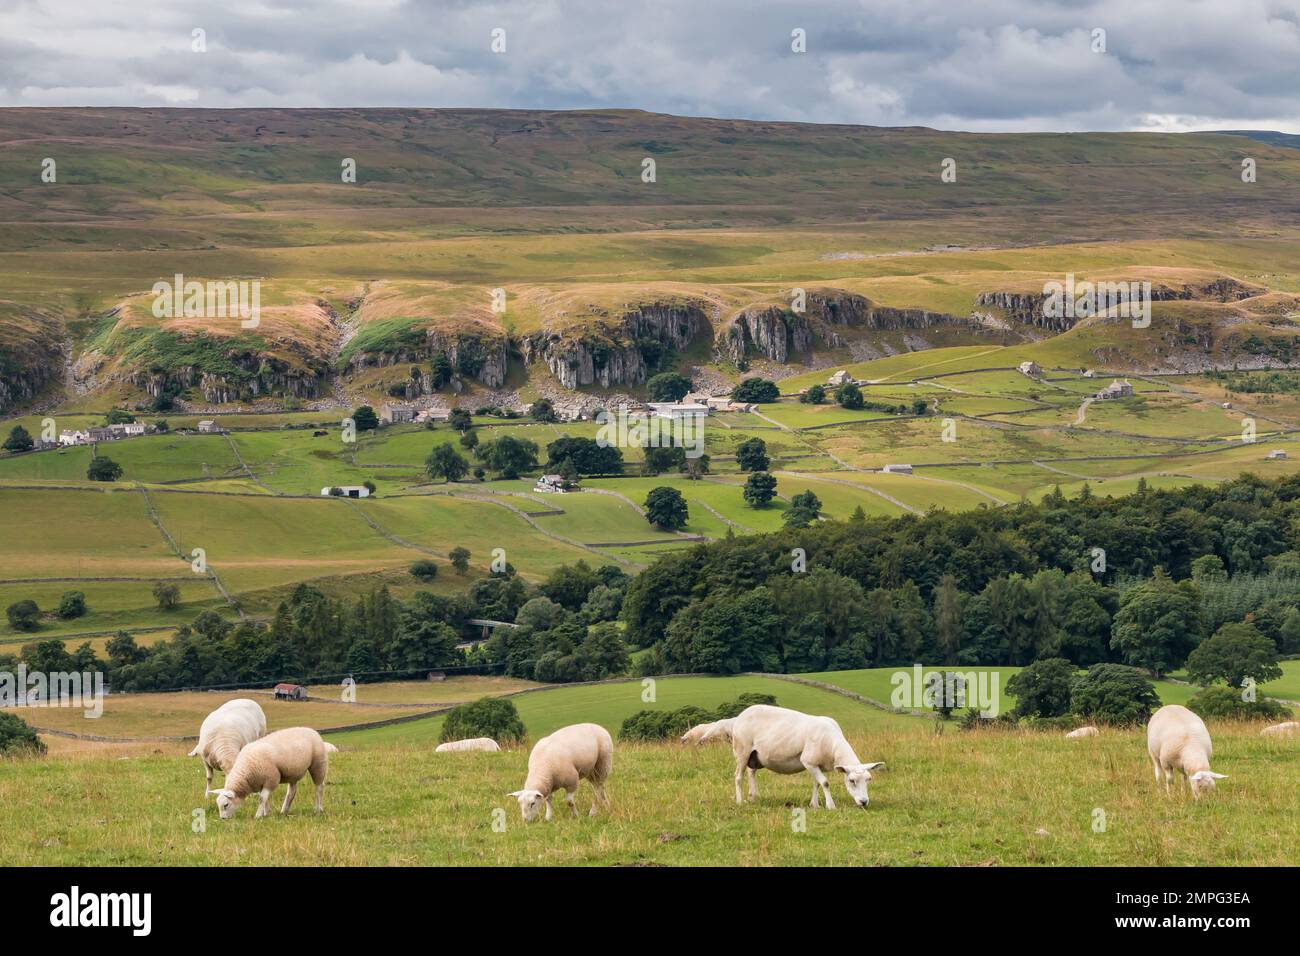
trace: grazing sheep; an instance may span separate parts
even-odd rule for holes
[[[733,752],[736,761],[735,782],[736,803],[743,803],[740,786],[742,775],[748,773],[750,799],[757,799],[756,770],[766,768],[781,774],[794,774],[805,770],[814,778],[810,807],[819,808],[818,791],[823,791],[827,809],[836,809],[825,772],[838,769],[844,774],[846,788],[857,805],[865,809],[869,803],[868,788],[872,770],[884,766],[883,762],[862,763],[845,737],[838,723],[830,717],[809,715],[790,709],[767,705],[753,705],[732,721],[731,732]]]
[[[219,768],[224,774],[228,774],[242,748],[267,734],[267,720],[259,704],[249,699],[233,699],[223,704],[205,718],[201,725],[198,743],[187,756],[200,756],[205,769],[206,789],[211,790],[215,768]]]
[[[688,729],[680,738],[680,743],[696,745],[722,739],[731,740],[731,728],[734,722],[734,718],[730,718],[697,725]]]
[[[523,789],[508,794],[518,799],[524,822],[532,822],[545,803],[545,820],[550,821],[553,815],[551,797],[555,790],[566,790],[566,801],[576,818],[575,793],[581,779],[590,779],[595,795],[589,815],[596,816],[598,803],[603,803],[608,808],[610,804],[604,785],[612,766],[613,739],[605,728],[589,722],[565,727],[538,741],[529,755],[527,777]]]
[[[434,752],[451,752],[474,751],[497,752],[501,749],[494,739],[486,737],[479,737],[446,742],[438,745]]]
[[[1198,798],[1204,792],[1213,790],[1217,779],[1223,779],[1227,776],[1211,771],[1212,742],[1207,727],[1200,717],[1185,707],[1172,704],[1161,707],[1153,716],[1148,725],[1148,750],[1152,760],[1157,784],[1163,779],[1167,793],[1171,787],[1175,770],[1183,774],[1194,797]]]
[[[1300,732],[1300,722],[1292,721],[1287,721],[1278,724],[1263,728],[1260,733],[1266,736],[1290,736]]]
[[[1099,731],[1097,727],[1091,725],[1076,729],[1065,734],[1065,738],[1076,738],[1095,737],[1099,736]]]
[[[328,754],[337,751],[337,747],[323,740],[318,732],[310,728],[298,727],[274,732],[245,746],[226,775],[225,788],[208,791],[209,795],[215,795],[221,819],[230,819],[247,796],[256,792],[260,793],[260,802],[255,819],[268,815],[269,798],[282,781],[289,785],[280,813],[287,813],[295,797],[298,781],[309,772],[316,787],[315,811],[323,811],[322,799],[328,767]]]

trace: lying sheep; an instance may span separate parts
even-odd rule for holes
[[[1227,776],[1211,771],[1212,742],[1204,721],[1194,713],[1181,705],[1172,704],[1161,707],[1152,717],[1148,725],[1148,750],[1152,760],[1157,784],[1163,779],[1167,793],[1171,787],[1175,770],[1183,774],[1194,797],[1214,789],[1216,779],[1223,779]]]
[[[1300,722],[1292,721],[1287,721],[1278,724],[1263,728],[1260,733],[1265,736],[1290,736],[1300,732]]]
[[[576,818],[575,793],[581,779],[590,780],[596,794],[589,815],[596,816],[598,803],[603,803],[608,810],[610,804],[604,785],[612,766],[613,739],[605,728],[589,722],[565,727],[538,741],[529,755],[527,777],[523,789],[508,794],[518,799],[524,822],[532,822],[545,803],[545,820],[550,821],[553,815],[551,797],[555,790],[566,790],[566,801]]]
[[[735,718],[731,718],[698,725],[690,728],[681,736],[680,741],[685,744],[697,745],[713,741],[731,739],[731,729]]]
[[[1097,727],[1089,725],[1069,732],[1065,734],[1065,738],[1076,738],[1095,737],[1099,736],[1099,731]]]
[[[451,752],[474,751],[497,752],[501,749],[494,739],[486,737],[479,737],[446,742],[435,747],[435,752]]]
[[[224,774],[228,774],[242,748],[267,734],[267,721],[263,710],[255,701],[248,699],[233,699],[223,704],[205,718],[201,725],[198,743],[187,756],[199,756],[203,762],[206,778],[206,789],[211,790],[215,768],[219,768]]]
[[[337,751],[337,747],[323,740],[318,732],[310,728],[298,727],[274,732],[245,746],[226,775],[224,788],[207,792],[216,797],[221,819],[231,819],[247,795],[260,792],[260,803],[255,818],[267,816],[270,796],[283,781],[289,785],[280,813],[287,813],[295,797],[298,781],[309,772],[316,787],[315,811],[323,811],[322,799],[328,767],[328,754]]]
[[[868,786],[872,770],[884,766],[883,762],[861,763],[837,722],[830,717],[809,715],[789,709],[770,705],[754,705],[742,712],[731,724],[732,747],[736,762],[735,779],[736,803],[743,803],[740,784],[743,773],[748,773],[750,799],[757,799],[756,770],[766,768],[781,774],[793,774],[805,770],[814,778],[810,807],[817,808],[819,787],[824,794],[827,809],[836,809],[825,773],[833,769],[844,773],[846,789],[857,805],[865,809],[869,803]]]

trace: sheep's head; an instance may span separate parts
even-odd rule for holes
[[[837,765],[835,769],[844,773],[846,790],[858,806],[865,809],[869,805],[868,785],[872,777],[871,770],[885,766],[883,762]]]
[[[703,724],[689,728],[679,739],[682,744],[691,745],[698,745],[711,738],[713,727],[711,724]]]
[[[215,796],[219,813],[221,819],[232,819],[244,799],[229,789],[208,790],[206,795]]]
[[[1227,775],[1221,774],[1208,770],[1203,770],[1195,773],[1188,779],[1193,796],[1198,798],[1204,793],[1214,791],[1216,779],[1224,779]]]
[[[539,812],[545,804],[545,796],[539,791],[526,789],[513,792],[509,794],[518,800],[522,816],[526,823],[531,822],[537,818]]]

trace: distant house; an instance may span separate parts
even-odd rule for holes
[[[1287,451],[1280,449],[1274,449],[1267,454],[1266,458],[1272,460],[1286,460],[1288,457]]]
[[[321,489],[321,496],[328,496],[358,498],[365,498],[370,496],[370,490],[364,486],[327,486]]]
[[[887,464],[883,467],[882,471],[886,473],[903,474],[913,474],[913,466],[910,464],[896,463],[894,464]]]
[[[1096,378],[1096,371],[1092,369],[1088,369],[1083,371],[1083,377],[1088,378]]]
[[[90,437],[89,432],[77,429],[78,430],[65,430],[60,432],[58,439],[60,445],[68,446],[84,444],[90,441]]]
[[[537,492],[550,493],[562,493],[573,488],[574,484],[566,481],[560,474],[544,474],[538,478],[533,490]]]
[[[380,416],[383,421],[390,424],[410,423],[416,420],[417,410],[415,406],[407,404],[391,404],[385,403],[380,410]]]
[[[142,435],[146,432],[146,425],[141,422],[134,422],[132,423],[123,423],[113,424],[108,426],[110,430],[120,437],[132,437]]]
[[[203,420],[198,422],[197,428],[200,433],[220,434],[223,430],[214,420]]]
[[[88,430],[89,441],[94,442],[104,442],[116,440],[121,436],[110,427],[93,427]]]
[[[1094,397],[1101,400],[1112,399],[1132,396],[1134,392],[1132,385],[1126,380],[1119,380],[1117,379],[1100,391]]]
[[[422,423],[431,421],[436,422],[444,422],[449,420],[451,414],[449,409],[422,409],[416,415],[414,421],[418,423]]]
[[[672,419],[683,419],[704,417],[709,414],[710,406],[696,403],[652,403],[647,403],[654,417]]]
[[[706,392],[689,392],[683,397],[682,402],[686,404],[698,404],[709,405],[712,396]]]
[[[57,440],[52,441],[41,438],[36,438],[33,443],[33,450],[37,451],[54,449],[61,446],[61,442]]]
[[[429,671],[426,678],[429,681],[437,682],[446,680],[446,672],[439,670]]]
[[[1021,373],[1032,378],[1037,378],[1043,376],[1043,369],[1035,362],[1031,360],[1020,363],[1018,368]]]
[[[853,381],[853,379],[846,370],[838,370],[829,377],[827,384],[833,387],[838,387],[842,385]]]
[[[307,688],[301,685],[286,683],[278,683],[274,689],[274,697],[278,700],[306,700],[308,696]]]

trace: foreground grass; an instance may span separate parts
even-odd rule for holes
[[[760,773],[760,801],[739,808],[732,800],[732,757],[725,746],[686,750],[673,745],[616,745],[610,815],[587,819],[591,792],[584,786],[577,799],[583,817],[524,827],[509,793],[524,780],[527,751],[436,756],[429,745],[392,744],[334,754],[323,816],[311,813],[311,793],[304,789],[289,816],[254,821],[250,806],[226,823],[207,805],[205,831],[192,832],[193,811],[206,808],[197,761],[152,753],[0,761],[0,837],[9,864],[149,865],[532,864],[647,865],[1293,865],[1300,835],[1294,787],[1300,743],[1265,741],[1255,725],[1215,725],[1215,767],[1228,775],[1214,795],[1194,803],[1184,791],[1167,796],[1155,790],[1140,731],[1114,732],[1093,740],[1071,741],[1056,735],[991,731],[934,733],[928,720],[849,735],[862,758],[888,762],[873,784],[869,810],[808,811],[809,779]],[[1105,831],[1094,831],[1099,810],[1105,814]]]

